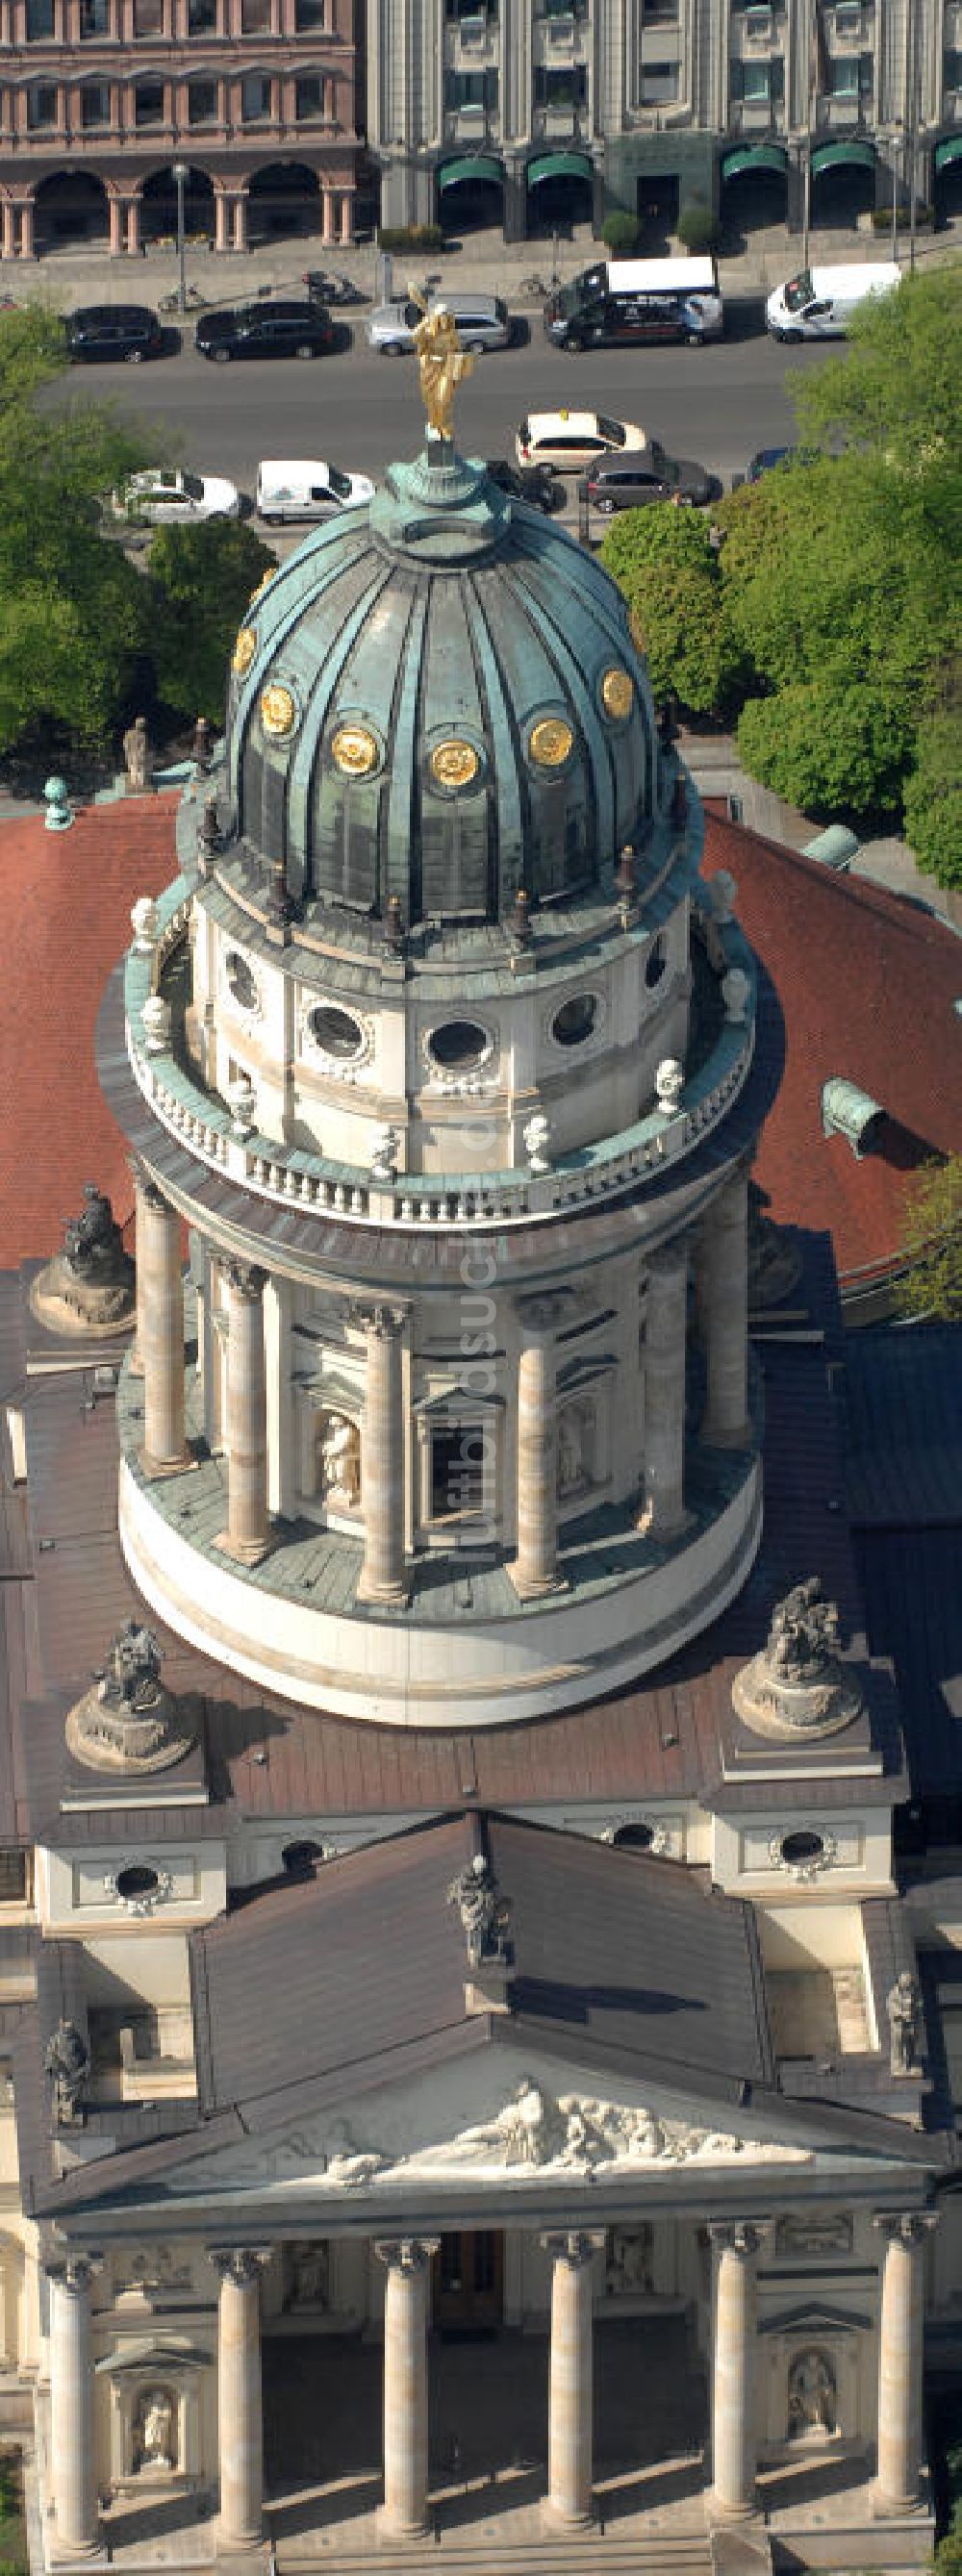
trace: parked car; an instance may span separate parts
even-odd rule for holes
[[[257,469],[256,510],[265,525],[284,525],[288,520],[321,519],[365,503],[373,497],[375,485],[366,475],[344,471],[334,464],[309,460],[263,459]]]
[[[509,345],[513,336],[513,327],[505,303],[498,297],[454,291],[448,294],[438,293],[429,299],[428,309],[432,311],[442,307],[454,317],[462,344],[466,349],[478,351],[503,348]],[[382,354],[401,355],[410,353],[414,345],[414,333],[423,316],[421,306],[411,298],[394,300],[376,308],[368,318],[365,326],[370,347]]]
[[[539,465],[520,468],[512,466],[507,459],[490,458],[484,461],[488,478],[510,498],[524,502],[548,514],[562,507],[565,499],[564,487],[547,468]]]
[[[648,439],[643,449],[625,457],[601,458],[587,476],[587,496],[594,509],[607,516],[620,509],[639,508],[651,502],[681,501],[695,507],[703,506],[718,493],[718,481],[695,461],[672,458],[656,439]]]
[[[606,455],[646,448],[646,432],[637,426],[595,412],[563,410],[530,414],[519,424],[514,446],[519,467],[540,463],[556,473],[587,473]]]
[[[813,463],[821,461],[822,451],[815,448],[796,445],[766,448],[755,453],[750,460],[744,474],[737,472],[732,476],[732,489],[738,489],[743,483],[756,484],[765,474],[782,466]]]
[[[335,340],[334,327],[326,307],[306,301],[279,301],[222,309],[204,315],[195,328],[195,346],[206,359],[223,364],[236,359],[294,357],[312,360],[333,348]]]
[[[236,518],[239,514],[239,494],[236,486],[225,478],[205,477],[172,469],[139,470],[111,494],[111,511],[117,519],[156,526],[187,525],[216,518]]]
[[[65,318],[68,356],[76,362],[123,361],[134,364],[158,357],[163,351],[164,337],[159,317],[149,308],[131,303],[80,308]]]

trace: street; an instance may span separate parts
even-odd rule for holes
[[[422,441],[422,418],[415,361],[371,354],[364,340],[363,315],[357,315],[342,351],[309,364],[291,360],[216,366],[196,355],[190,317],[178,353],[139,368],[99,365],[71,370],[56,393],[63,400],[88,392],[152,421],[157,462],[182,461],[198,472],[225,473],[251,496],[260,456],[319,457],[381,477],[389,460],[413,454]],[[791,442],[796,431],[786,388],[787,368],[819,366],[825,353],[813,345],[786,350],[765,336],[758,302],[728,305],[725,340],[702,349],[674,348],[565,355],[544,342],[539,312],[523,316],[519,346],[480,357],[458,405],[458,438],[467,453],[512,456],[515,428],[529,409],[595,407],[639,422],[677,455],[694,457],[728,483],[758,447]]]

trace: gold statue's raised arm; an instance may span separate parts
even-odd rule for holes
[[[453,404],[456,391],[474,369],[475,359],[461,344],[454,318],[445,306],[439,304],[430,311],[425,310],[413,333],[414,346],[418,356],[421,395],[429,427],[438,435],[450,440],[453,436]]]

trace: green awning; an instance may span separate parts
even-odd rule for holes
[[[816,147],[811,153],[811,173],[814,178],[829,169],[845,166],[857,167],[871,171],[876,167],[876,155],[874,146],[867,141],[853,139],[828,143]]]
[[[437,173],[437,189],[442,192],[452,187],[477,181],[498,184],[503,184],[504,172],[502,161],[489,156],[474,156],[455,159],[441,166]]]
[[[593,175],[592,163],[586,156],[573,152],[560,151],[536,157],[528,163],[525,175],[528,188],[533,188],[550,179],[569,177],[590,181]]]
[[[736,148],[723,155],[721,166],[721,176],[723,182],[747,170],[769,172],[784,175],[787,168],[787,150],[775,143],[760,143]]]
[[[936,172],[962,161],[962,132],[944,139],[936,144],[934,158]]]

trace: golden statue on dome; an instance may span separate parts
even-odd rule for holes
[[[409,291],[423,316],[413,332],[413,343],[418,356],[421,395],[429,427],[438,436],[450,441],[453,437],[453,404],[456,390],[474,370],[475,358],[462,346],[454,317],[442,302],[429,310],[421,296],[412,287]]]

